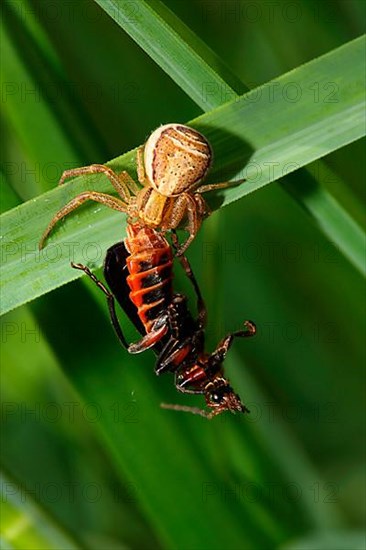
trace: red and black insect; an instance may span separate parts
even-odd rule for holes
[[[188,308],[187,299],[184,295],[173,293],[172,281],[173,277],[173,252],[167,240],[155,230],[139,224],[128,224],[126,240],[113,245],[107,252],[104,268],[104,274],[110,291],[92,274],[88,268],[80,264],[72,264],[74,268],[83,270],[103,291],[107,297],[112,324],[121,343],[131,353],[138,353],[151,347],[158,355],[155,369],[156,375],[171,371],[175,376],[175,387],[183,393],[204,394],[207,406],[211,408],[210,412],[191,407],[176,405],[163,405],[164,408],[187,411],[210,418],[226,410],[233,412],[249,412],[223,374],[223,361],[235,337],[248,337],[255,334],[255,324],[245,320],[244,329],[228,335],[221,341],[213,353],[207,354],[204,350],[204,330],[206,318],[206,309],[196,280],[186,257],[182,255],[179,259],[196,292],[198,313],[197,320],[193,318]],[[124,336],[115,311],[115,298],[132,322],[143,336],[137,343],[128,344]],[[173,245],[177,247],[177,240],[173,232]]]

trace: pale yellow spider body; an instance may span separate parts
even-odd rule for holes
[[[67,204],[54,216],[40,240],[40,249],[56,223],[87,200],[93,200],[127,214],[129,221],[137,221],[163,232],[183,226],[189,233],[188,240],[177,250],[177,255],[183,254],[196,235],[204,217],[209,214],[209,209],[201,193],[239,183],[229,182],[200,186],[210,167],[212,160],[212,152],[210,144],[202,134],[190,127],[175,123],[161,126],[152,133],[143,147],[137,151],[137,171],[140,188],[127,172],[116,173],[107,166],[97,164],[65,171],[60,180],[59,185],[71,177],[99,173],[105,173],[120,197],[94,191],[87,191],[78,195]]]

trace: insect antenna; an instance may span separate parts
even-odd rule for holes
[[[202,409],[201,409],[194,407],[172,404],[161,403],[160,406],[161,408],[166,409],[179,411],[192,413],[193,414],[201,416],[208,419],[212,419],[214,415],[212,412],[208,412]]]

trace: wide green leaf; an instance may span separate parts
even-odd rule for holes
[[[364,134],[363,115],[365,102],[362,76],[364,39],[358,39],[285,75],[276,81],[242,96],[239,101],[233,101],[192,121],[191,125],[204,132],[213,145],[215,162],[209,181],[222,180],[230,176],[234,178],[245,177],[247,182],[219,193],[223,206],[241,198],[288,173],[359,138]],[[72,259],[101,265],[106,247],[124,236],[120,224],[124,218],[94,204],[69,217],[53,235],[44,251],[38,253],[38,241],[49,220],[65,203],[82,190],[93,187],[103,190],[110,188],[102,177],[81,177],[59,188],[53,190],[3,215],[1,219],[2,253],[2,279],[3,289],[2,312],[7,311],[79,276],[69,268],[68,261]],[[311,86],[314,81],[327,82],[337,82],[339,100],[331,103],[314,102]],[[349,222],[345,216],[340,217],[347,226],[348,240],[356,242],[351,255],[359,269],[363,269],[363,235],[356,225]],[[127,170],[134,175],[135,151],[131,151],[108,163],[116,171]],[[290,101],[283,91],[294,85],[303,91],[298,101]]]
[[[52,293],[46,305],[38,311],[38,318],[73,385],[87,402],[97,404],[101,414],[95,426],[118,471],[126,475],[148,520],[154,527],[167,548],[221,548],[225,546],[251,548],[268,547],[269,541],[279,543],[308,525],[312,528],[331,527],[338,522],[337,505],[331,507],[321,503],[314,508],[310,492],[298,501],[290,503],[276,497],[276,510],[273,512],[273,498],[264,496],[269,482],[281,485],[295,480],[302,487],[307,487],[314,479],[319,480],[319,473],[313,468],[300,445],[290,437],[283,421],[274,427],[270,420],[261,422],[230,415],[212,422],[189,415],[180,415],[172,411],[164,411],[159,408],[160,401],[174,402],[180,398],[172,391],[170,378],[158,379],[147,369],[152,359],[151,354],[134,356],[132,361],[128,354],[120,350],[109,327],[82,294],[83,309],[76,307],[61,335],[58,324],[50,322],[50,311],[57,311],[60,318],[68,315],[73,299],[57,299],[57,293]],[[238,486],[253,485],[259,488],[264,497],[252,500],[245,498],[227,499],[221,490],[230,491],[233,480],[237,480]],[[235,382],[249,395],[252,404],[265,403],[268,399],[261,393],[253,379],[242,374]],[[104,313],[108,317],[104,296],[91,282],[86,281]],[[232,373],[235,366],[242,372],[244,367],[242,358],[231,352],[228,371]],[[183,517],[176,513],[176,507],[170,506],[173,494],[177,505],[186,511]],[[211,526],[221,521],[226,528],[217,532]],[[199,531],[194,528],[198,509],[201,515]],[[287,448],[288,457],[283,460],[281,448]],[[224,439],[228,445],[222,448],[216,443]],[[173,536],[176,532],[180,532],[179,545]],[[70,286],[66,290],[71,298],[74,289]],[[266,451],[263,455],[262,442],[266,441]],[[289,513],[295,520],[288,525]],[[65,347],[65,338],[71,345]],[[93,322],[84,323],[85,317]],[[80,354],[74,351],[78,345]]]

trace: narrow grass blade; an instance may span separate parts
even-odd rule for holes
[[[1,81],[3,89],[3,109],[10,124],[20,138],[21,142],[33,164],[35,174],[34,179],[38,187],[38,192],[48,189],[55,184],[46,177],[47,169],[52,162],[61,171],[63,166],[77,165],[81,158],[74,154],[74,150],[59,125],[50,105],[40,97],[41,93],[37,82],[19,57],[15,47],[4,24],[2,24],[1,31],[2,56],[1,73]],[[58,151],[58,159],[54,158],[54,150]]]
[[[25,67],[28,75],[32,75],[36,83],[36,97],[38,101],[44,103],[54,115],[58,123],[58,131],[62,131],[79,158],[88,159],[95,162],[107,154],[105,143],[100,139],[100,135],[77,93],[73,93],[70,84],[70,78],[62,64],[59,54],[55,49],[32,9],[31,3],[27,0],[18,0],[14,2],[10,0],[5,0],[3,11],[6,24],[12,42],[16,48],[19,60]],[[25,79],[22,84],[25,90],[33,90]]]
[[[366,237],[364,232],[360,226],[355,222],[344,208],[334,198],[325,188],[314,185],[314,179],[304,171],[299,179],[299,185],[295,187],[291,184],[283,183],[284,187],[297,199],[299,203],[307,212],[311,212],[311,214],[318,225],[323,232],[335,246],[339,248],[344,255],[361,273],[366,274]]]
[[[147,2],[143,0],[136,3],[130,3],[117,0],[95,0],[118,25],[122,27],[183,90],[204,110],[209,110],[215,108],[236,95],[233,91],[234,87],[240,95],[247,90],[246,86],[239,81],[217,55],[211,50],[167,8],[161,2],[154,0]]]
[[[262,417],[260,422],[255,422],[252,427],[259,441],[266,441],[266,449],[270,451],[272,458],[283,470],[284,475],[290,476],[291,482],[295,480],[301,487],[310,488],[314,481],[321,483],[320,474],[303,451],[292,430],[288,429],[285,422],[274,423],[270,418]],[[320,502],[314,507],[314,498],[310,490],[307,492],[303,491],[300,506],[304,515],[308,517],[313,526],[319,529],[324,528],[333,528],[338,526],[342,520],[342,515],[337,503],[329,507],[329,503]],[[242,368],[242,361],[235,351],[231,354],[230,363],[238,365],[233,369],[235,384],[242,393],[246,392],[250,397],[253,404],[268,403],[268,396],[264,395],[248,371]],[[288,451],[284,457],[283,448]]]

